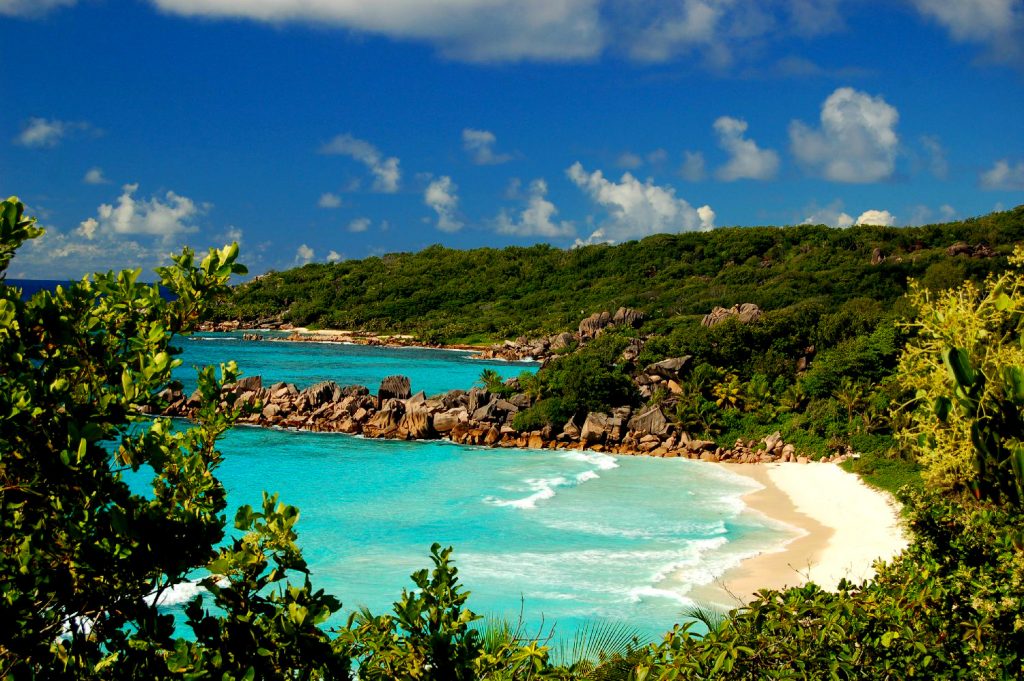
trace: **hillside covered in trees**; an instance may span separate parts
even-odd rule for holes
[[[750,302],[769,312],[815,301],[831,308],[864,297],[889,306],[905,293],[908,277],[917,279],[930,289],[946,288],[1002,268],[1013,243],[1024,239],[1024,205],[1011,210],[951,223],[904,228],[866,226],[838,229],[813,224],[788,227],[722,228],[706,233],[662,234],[615,246],[595,245],[566,251],[547,245],[461,251],[435,245],[417,253],[401,253],[331,264],[312,264],[283,272],[269,274],[235,288],[230,300],[215,311],[216,318],[249,321],[280,319],[300,326],[412,333],[429,342],[482,342],[572,329],[590,313],[625,306],[642,310],[661,331],[697,321],[714,307]]]

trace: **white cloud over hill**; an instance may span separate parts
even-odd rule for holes
[[[713,127],[718,136],[720,147],[729,153],[730,157],[727,163],[720,167],[715,173],[718,178],[725,181],[744,179],[766,180],[774,178],[777,173],[780,163],[778,153],[769,149],[761,149],[754,140],[744,138],[748,125],[745,120],[723,116],[715,121]]]
[[[572,222],[552,220],[558,211],[554,204],[546,198],[548,186],[545,180],[537,179],[530,184],[527,200],[527,207],[516,216],[503,209],[496,220],[496,230],[500,233],[521,236],[542,236],[551,238],[569,237],[575,235],[575,228]]]
[[[436,227],[442,231],[452,233],[461,230],[464,224],[458,217],[458,208],[459,198],[457,194],[458,187],[449,176],[443,176],[430,182],[426,189],[424,196],[424,203],[435,211],[437,215]]]
[[[658,232],[679,232],[708,230],[714,227],[715,212],[707,205],[695,209],[684,199],[676,197],[674,187],[655,185],[651,179],[643,183],[627,171],[618,182],[609,181],[599,169],[589,174],[578,161],[565,171],[570,180],[607,212],[607,218],[600,226],[600,240],[622,241],[641,238]]]
[[[1024,161],[1019,161],[1012,165],[1008,159],[1002,159],[995,162],[992,168],[981,174],[980,179],[981,186],[986,189],[1011,191],[1018,190],[1024,190]]]

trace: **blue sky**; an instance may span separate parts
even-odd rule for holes
[[[252,272],[416,249],[435,243],[461,247],[625,241],[657,232],[810,221],[842,226],[861,221],[905,226],[975,215],[1024,203],[1024,8],[1022,0],[665,0],[103,0],[0,0],[0,68],[6,100],[0,111],[0,192],[21,196],[49,232],[13,261],[10,276],[64,278],[100,269],[153,266],[186,243],[200,249],[238,239]]]

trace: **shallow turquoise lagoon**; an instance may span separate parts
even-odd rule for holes
[[[484,369],[494,369],[505,378],[517,376],[524,371],[535,372],[537,363],[475,360],[469,352],[414,348],[391,348],[333,343],[258,341],[243,341],[241,332],[197,334],[176,340],[176,345],[182,348],[182,365],[176,373],[189,393],[196,388],[194,367],[235,359],[244,375],[262,375],[265,385],[280,381],[291,382],[302,388],[320,381],[331,380],[340,385],[365,385],[375,393],[382,378],[395,373],[410,376],[413,392],[424,391],[428,396],[454,389],[468,389],[476,384]]]
[[[311,565],[314,583],[339,597],[348,611],[364,604],[377,612],[388,611],[415,570],[429,566],[428,549],[434,541],[455,547],[454,556],[474,612],[518,618],[521,607],[529,627],[554,624],[557,637],[569,635],[583,622],[596,618],[628,621],[650,637],[658,636],[678,621],[693,586],[707,583],[746,556],[781,545],[792,536],[792,530],[745,510],[740,498],[754,484],[715,466],[685,460],[610,456],[598,453],[503,450],[458,446],[445,442],[403,442],[371,440],[341,435],[237,427],[221,444],[226,456],[219,474],[229,490],[229,505],[260,504],[262,490],[280,493],[282,501],[300,507],[299,540]],[[413,386],[432,392],[470,384],[479,375],[481,364],[452,353],[232,341],[222,342],[244,368],[248,359],[262,357],[260,373],[269,378],[307,383],[325,378],[348,384],[346,376],[402,373],[413,376]],[[202,352],[203,362],[219,360],[214,340]],[[269,367],[266,357],[286,368]],[[186,356],[200,356],[192,347]]]

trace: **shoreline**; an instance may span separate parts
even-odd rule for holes
[[[693,599],[731,608],[749,602],[759,590],[800,586],[812,580],[824,590],[835,591],[842,577],[857,583],[874,575],[873,563],[880,558],[888,561],[910,543],[899,518],[899,507],[889,494],[870,487],[857,476],[834,465],[811,464],[801,465],[766,463],[758,465],[719,463],[722,468],[751,479],[762,487],[742,496],[747,511],[795,528],[796,535],[775,550],[763,550],[716,578],[713,582],[694,589],[687,595]]]
[[[240,331],[251,332],[255,336],[265,332],[284,332],[290,335],[278,337],[259,337],[258,340],[272,342],[285,342],[365,345],[392,348],[417,348],[476,353],[481,356],[495,346],[488,344],[454,344],[432,343],[420,341],[413,335],[369,332],[338,329],[310,329],[306,327],[272,327],[236,323],[209,323],[200,327],[197,331],[207,333],[219,333]],[[493,359],[506,359],[500,356]]]

